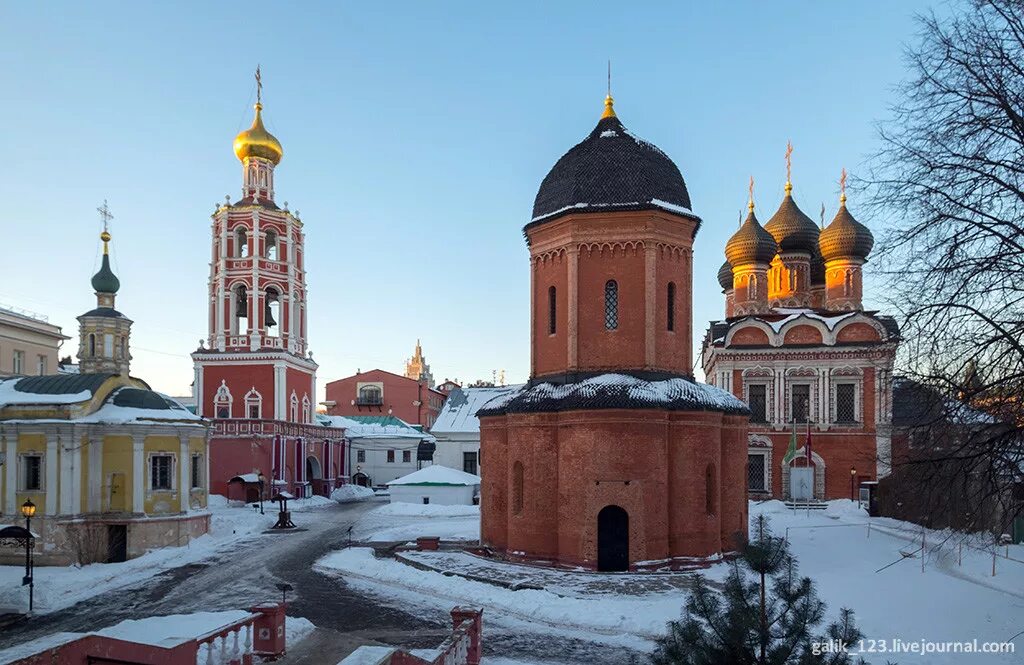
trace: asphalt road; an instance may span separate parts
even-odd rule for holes
[[[292,515],[302,530],[250,536],[208,559],[168,570],[142,583],[102,594],[55,613],[40,615],[0,630],[0,649],[61,631],[82,632],[99,629],[128,619],[159,615],[244,608],[282,596],[276,585],[290,584],[288,615],[307,618],[318,628],[314,635],[293,648],[283,662],[314,665],[333,665],[361,644],[383,644],[413,648],[433,648],[451,633],[450,617],[447,612],[420,607],[408,612],[386,597],[355,590],[341,578],[313,571],[312,565],[320,557],[347,545],[347,530],[374,502],[339,505]],[[634,654],[616,649],[609,650],[582,639],[541,634],[495,626],[485,611],[485,653],[529,662],[582,663],[589,665],[627,663]]]

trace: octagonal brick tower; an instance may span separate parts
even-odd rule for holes
[[[481,412],[482,536],[485,544],[514,556],[607,570],[636,568],[638,562],[659,561],[668,566],[685,558],[711,556],[732,548],[746,527],[745,450],[747,411],[743,403],[724,391],[693,381],[691,339],[692,246],[701,221],[690,209],[690,198],[680,171],[662,150],[630,133],[617,118],[609,95],[601,120],[586,138],[562,156],[540,184],[531,219],[524,230],[531,257],[531,380],[524,388],[485,405]]]

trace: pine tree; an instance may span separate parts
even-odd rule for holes
[[[762,515],[756,523],[754,537],[741,548],[741,555],[734,563],[719,593],[701,576],[696,576],[681,619],[669,623],[667,635],[659,639],[651,661],[656,665],[846,665],[855,662],[843,651],[815,652],[814,644],[840,640],[847,644],[854,644],[863,637],[856,626],[851,609],[842,609],[839,621],[830,624],[823,635],[814,634],[815,629],[824,620],[826,605],[817,596],[812,579],[798,576],[796,561],[789,552],[787,541],[772,535],[765,519]]]

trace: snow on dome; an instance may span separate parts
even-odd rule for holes
[[[561,385],[543,382],[491,400],[476,413],[478,417],[508,413],[549,412],[584,409],[621,408],[657,408],[670,410],[717,411],[732,414],[749,414],[746,404],[723,389],[681,377],[658,380],[648,380],[624,374],[608,373],[577,382]]]
[[[434,464],[387,483],[388,486],[395,485],[451,485],[466,486],[479,485],[482,479],[478,476],[440,465]]]

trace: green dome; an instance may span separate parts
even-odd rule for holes
[[[120,285],[119,280],[111,270],[108,255],[104,253],[101,268],[92,278],[91,283],[95,291],[99,293],[105,293],[116,294]]]

